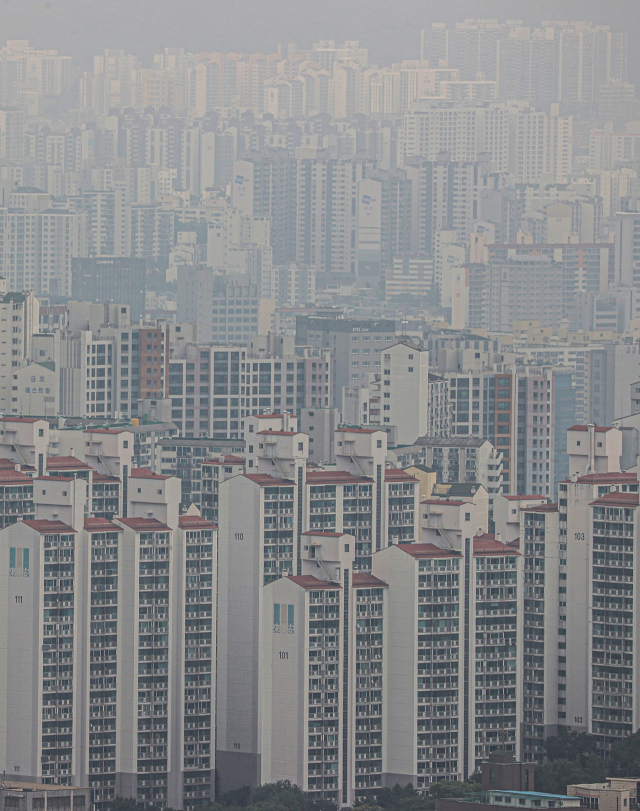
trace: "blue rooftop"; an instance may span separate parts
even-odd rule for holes
[[[505,789],[499,790],[491,790],[486,793],[504,793],[541,798],[564,799],[570,799],[574,800],[577,798],[566,795],[561,795],[530,791],[513,791]]]

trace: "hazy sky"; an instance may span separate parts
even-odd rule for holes
[[[192,51],[238,50],[271,52],[291,41],[305,47],[318,39],[358,39],[370,49],[371,58],[382,62],[419,56],[419,29],[433,21],[453,22],[469,17],[523,18],[529,24],[544,18],[565,19],[590,19],[619,30],[627,29],[637,44],[640,39],[640,13],[637,0],[526,0],[450,0],[433,3],[420,0],[269,0],[265,3],[252,0],[111,0],[0,0],[0,39],[29,39],[37,47],[57,48],[63,53],[87,57],[107,47],[122,48],[145,57],[166,46],[180,46]],[[630,41],[630,61],[635,58],[636,49]]]

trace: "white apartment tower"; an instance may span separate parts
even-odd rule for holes
[[[566,599],[566,678],[567,688],[564,716],[560,715],[559,723],[596,735],[599,750],[605,754],[614,742],[637,728],[638,707],[634,697],[637,693],[637,673],[633,664],[635,600],[631,586],[637,562],[634,551],[638,528],[638,482],[636,473],[608,472],[573,476],[559,485],[560,548],[562,552],[559,571],[561,597]]]
[[[383,350],[381,373],[371,375],[368,387],[343,387],[343,418],[349,422],[369,426],[377,426],[391,434],[397,445],[411,445],[418,438],[428,433],[429,419],[429,384],[428,351],[407,341],[402,341]]]
[[[3,771],[38,782],[91,785],[97,809],[106,808],[116,795],[135,797],[139,802],[184,809],[212,801],[214,787],[215,651],[216,526],[196,515],[176,516],[180,493],[180,480],[148,473],[130,478],[127,518],[84,518],[87,486],[82,479],[38,477],[34,490],[36,520],[21,521],[1,532],[0,662],[4,674],[0,730]],[[47,491],[58,492],[57,504]]]
[[[260,725],[264,712],[259,636],[266,620],[265,595],[284,577],[305,575],[311,537],[339,537],[349,534],[350,568],[359,572],[370,569],[372,554],[392,543],[411,543],[416,537],[418,482],[402,470],[386,470],[386,433],[374,428],[340,428],[335,433],[336,470],[307,470],[308,436],[296,431],[297,419],[286,413],[247,417],[247,472],[218,483],[219,569],[218,747],[217,755],[223,790],[260,782],[264,742]],[[325,557],[315,556],[312,569],[319,580],[328,580]]]
[[[317,798],[334,800],[341,808],[374,795],[379,788],[410,783],[425,792],[438,779],[464,779],[499,745],[519,755],[522,693],[521,676],[523,568],[522,557],[514,547],[486,536],[465,539],[460,551],[427,543],[391,545],[372,555],[372,573],[352,573],[344,563],[336,573],[335,548],[344,543],[344,555],[351,550],[349,535],[311,531],[302,572],[322,553],[321,571],[277,580],[265,587],[265,608],[259,646],[261,657],[262,781],[291,779]]]
[[[291,778],[315,798],[330,799],[339,805],[352,804],[354,763],[350,756],[353,751],[343,743],[352,737],[356,717],[355,696],[364,697],[364,691],[357,692],[353,657],[357,636],[353,594],[357,575],[351,570],[354,558],[353,538],[349,534],[311,531],[305,534],[302,567],[303,574],[276,580],[265,588],[263,622],[260,634],[261,686],[261,783]],[[365,713],[369,715],[370,707],[360,706],[358,715],[361,723]],[[297,700],[291,701],[301,685],[303,690]]]

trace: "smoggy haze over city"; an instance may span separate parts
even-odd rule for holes
[[[0,0],[0,811],[640,811],[640,0],[103,0]]]
[[[405,58],[419,58],[420,29],[436,21],[454,23],[468,17],[478,18],[521,19],[527,24],[536,25],[543,19],[589,19],[617,30],[627,30],[631,39],[640,33],[640,17],[636,4],[628,0],[605,3],[593,0],[540,0],[535,3],[505,0],[452,0],[448,2],[426,3],[419,0],[403,0],[399,3],[386,0],[322,0],[313,3],[290,0],[271,0],[267,4],[246,0],[230,3],[217,3],[206,0],[178,3],[172,0],[28,0],[0,0],[0,39],[29,39],[36,47],[50,48],[88,59],[105,48],[122,48],[146,58],[166,46],[182,47],[191,51],[261,51],[268,53],[292,41],[305,48],[317,39],[359,39],[370,51],[372,59],[383,63]],[[637,56],[629,49],[630,80],[635,80],[639,69]]]

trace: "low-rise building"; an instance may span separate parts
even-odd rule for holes
[[[90,811],[92,804],[92,789],[88,787],[83,787],[71,785],[55,785],[45,782],[39,782],[23,781],[19,779],[8,780],[3,777],[0,787],[0,805],[4,808],[16,811],[38,811],[38,809],[59,809],[59,811]],[[15,775],[16,779],[21,776]]]
[[[601,783],[567,784],[567,795],[580,798],[581,807],[603,811],[620,811],[626,808],[633,809],[637,807],[638,787],[640,783],[640,778],[607,778],[606,782]]]

